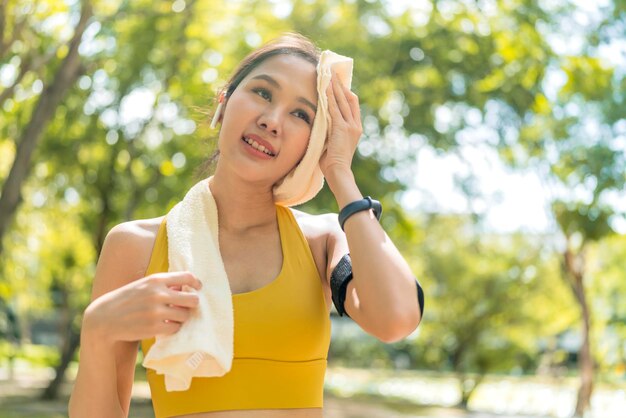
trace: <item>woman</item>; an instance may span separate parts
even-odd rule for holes
[[[309,41],[300,35],[287,35],[257,50],[242,62],[225,88],[220,112],[219,157],[214,175],[207,181],[219,212],[219,248],[232,293],[235,321],[233,370],[222,377],[194,379],[189,392],[165,393],[158,377],[148,371],[156,416],[231,417],[322,417],[322,390],[330,332],[329,314],[333,300],[341,313],[345,312],[367,332],[386,342],[398,341],[411,333],[420,321],[423,301],[416,291],[416,281],[407,264],[376,219],[375,210],[353,210],[340,226],[337,214],[311,215],[275,204],[272,188],[300,162],[306,151],[317,106],[316,67],[321,52]],[[198,295],[185,286],[200,290],[202,283],[190,272],[167,272],[167,257],[157,253],[163,248],[163,217],[124,223],[113,228],[106,238],[96,271],[91,302],[84,314],[81,338],[80,366],[69,405],[71,417],[128,417],[138,342],[148,349],[154,336],[176,333],[198,304]],[[358,98],[334,76],[326,93],[332,125],[319,166],[340,208],[364,201],[351,170],[351,162],[362,131]]]

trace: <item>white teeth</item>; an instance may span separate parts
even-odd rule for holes
[[[243,137],[244,141],[246,142],[254,148],[268,155],[273,156],[275,155],[272,153],[266,148],[262,145],[261,145],[257,142],[249,138],[245,137]]]

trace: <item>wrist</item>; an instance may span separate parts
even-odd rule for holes
[[[322,171],[326,179],[344,178],[344,177],[352,175],[352,171],[349,166],[345,166],[341,164],[335,164],[328,167]]]
[[[351,170],[338,168],[329,171],[326,177],[326,181],[337,202],[339,209],[340,210],[352,201],[358,200],[364,198],[357,185],[353,174]]]
[[[346,206],[342,208],[338,216],[338,220],[341,227],[341,229],[345,231],[344,225],[347,219],[353,215],[359,212],[368,210],[372,210],[377,220],[381,220],[380,219],[382,212],[382,206],[380,202],[371,198],[370,196],[367,196],[363,199],[354,201],[350,203]]]

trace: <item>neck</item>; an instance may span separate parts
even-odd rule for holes
[[[209,187],[217,206],[219,217],[219,226],[221,231],[240,234],[269,227],[274,228],[276,224],[276,211],[271,187],[258,185],[245,180],[237,176],[223,176],[218,169],[209,182]]]

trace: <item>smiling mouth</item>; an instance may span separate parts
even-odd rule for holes
[[[277,155],[273,153],[266,148],[250,138],[242,137],[242,140],[255,149],[264,153],[269,156],[274,157]]]

